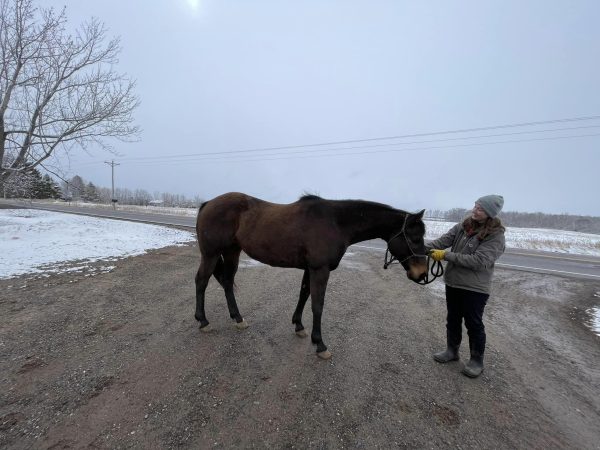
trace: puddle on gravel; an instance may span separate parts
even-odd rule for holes
[[[368,266],[362,262],[358,261],[354,258],[355,254],[354,252],[346,252],[340,262],[340,266],[351,269],[362,271],[368,270]]]
[[[239,262],[238,267],[243,268],[253,267],[264,266],[265,264],[255,260],[248,257],[246,258],[240,259]]]
[[[586,312],[589,316],[589,318],[586,324],[597,336],[600,336],[600,306],[594,306],[594,307],[587,309]]]
[[[351,252],[347,252],[342,259],[340,263],[341,266],[351,269],[359,270],[363,271],[368,270],[368,266],[354,259],[355,253]],[[263,266],[266,265],[251,258],[246,256],[245,258],[240,258],[238,267],[243,268],[249,268]]]

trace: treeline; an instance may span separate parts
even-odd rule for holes
[[[69,180],[64,180],[59,184],[49,174],[42,175],[35,167],[10,178],[0,187],[0,191],[5,198],[54,199],[61,199],[67,201],[84,201],[94,203],[110,204],[112,200],[111,189],[97,186],[79,176],[75,176]],[[600,217],[570,215],[566,214],[556,214],[513,212],[501,212],[499,217],[506,226],[529,228],[546,228],[589,233],[600,234]],[[142,189],[131,190],[118,187],[115,191],[115,198],[119,204],[144,206],[155,205],[170,207],[197,207],[204,201],[199,195],[191,199],[183,195],[157,192],[151,193]],[[454,208],[448,211],[438,210],[431,210],[427,211],[427,217],[455,222],[461,221],[471,211],[463,208]]]
[[[179,194],[163,193],[156,191],[152,194],[146,190],[140,189],[115,188],[114,197],[118,204],[144,206],[153,205],[157,205],[169,207],[198,207],[204,200],[198,196],[191,199],[183,195]],[[109,188],[96,186],[90,182],[86,182],[81,176],[76,176],[67,182],[63,181],[61,184],[61,188],[64,193],[63,199],[68,201],[75,200],[103,203],[111,203],[112,199],[112,190]]]
[[[567,214],[547,214],[539,212],[534,213],[514,212],[508,211],[500,213],[499,217],[506,226],[510,226],[526,228],[545,228],[596,234],[600,234],[600,217],[571,215]],[[448,211],[441,211],[437,210],[431,211],[431,217],[442,218],[445,220],[456,222],[460,221],[469,214],[470,210],[459,208],[455,208]]]
[[[62,180],[59,184],[48,174],[43,175],[35,168],[18,174],[8,179],[4,184],[0,185],[0,194],[5,198],[48,199],[61,199],[65,201],[79,201],[108,204],[112,203],[112,189],[98,186],[77,175],[68,180]],[[198,196],[191,199],[179,194],[163,193],[156,191],[152,194],[145,190],[139,189],[133,190],[121,188],[115,188],[115,198],[118,204],[143,206],[156,205],[171,207],[198,207],[204,200]]]

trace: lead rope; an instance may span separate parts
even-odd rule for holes
[[[419,255],[415,254],[409,243],[409,241],[405,233],[406,221],[409,215],[406,215],[403,224],[402,229],[391,238],[389,239],[384,258],[384,263],[383,268],[386,269],[392,264],[399,264],[412,257],[427,257],[427,269],[425,278],[417,283],[423,285],[430,284],[437,278],[443,275],[444,269],[441,261],[435,261],[430,265],[431,258],[429,254],[425,255]],[[400,261],[389,251],[389,243],[402,234],[411,253],[412,254]],[[434,278],[429,278],[430,273]],[[389,259],[387,258],[389,253]]]
[[[423,280],[416,282],[421,285],[426,285],[431,283],[437,278],[442,276],[444,272],[444,269],[441,261],[436,261],[431,258],[430,255],[418,255],[414,254],[409,256],[401,261],[400,261],[394,256],[393,256],[387,247],[384,259],[384,264],[383,268],[386,269],[393,264],[399,264],[405,261],[409,258],[413,256],[426,256],[427,260],[427,265],[428,269],[426,273],[426,276]],[[433,261],[431,265],[430,266],[430,261]],[[430,280],[430,274],[432,277]]]
[[[433,260],[433,262],[430,267],[429,263],[432,258],[427,254],[427,262],[428,270],[425,277],[426,278],[416,283],[423,285],[426,285],[432,282],[437,278],[442,276],[444,272],[444,269],[441,261],[437,261]],[[429,277],[430,273],[433,277],[430,281]]]

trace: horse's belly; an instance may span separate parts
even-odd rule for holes
[[[305,260],[301,256],[300,252],[295,252],[285,253],[273,251],[269,251],[268,249],[252,248],[244,249],[245,253],[254,259],[265,264],[276,267],[293,268],[302,268],[306,266]]]

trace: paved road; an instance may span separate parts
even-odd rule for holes
[[[548,252],[508,249],[498,262],[497,266],[516,270],[555,274],[564,276],[600,280],[600,258],[580,255],[567,255]],[[188,227],[193,228],[195,224],[195,217],[168,215],[117,210],[80,207],[69,205],[19,202],[19,203],[0,200],[0,207],[24,207],[111,218],[141,222]],[[381,240],[374,240],[356,244],[357,247],[369,248],[382,252],[382,261],[385,248],[385,242]]]

